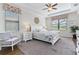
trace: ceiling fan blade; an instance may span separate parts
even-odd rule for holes
[[[48,7],[48,4],[46,4],[44,5]]]
[[[57,2],[56,4],[52,5],[53,8],[55,6],[58,5]]]
[[[55,10],[58,8],[51,8]]]
[[[49,8],[44,8],[41,10],[45,10]]]

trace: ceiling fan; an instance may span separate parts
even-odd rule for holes
[[[47,3],[49,4],[45,4],[45,5],[47,8],[42,9],[44,10],[48,9],[48,13],[49,12],[54,9],[54,10],[58,9],[54,7],[58,5],[57,3],[53,4],[51,3]]]

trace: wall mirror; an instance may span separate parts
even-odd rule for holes
[[[34,23],[37,24],[39,24],[39,18],[37,17],[34,18]]]

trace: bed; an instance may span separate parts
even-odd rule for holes
[[[53,46],[60,38],[60,33],[59,35],[60,31],[35,31],[37,32],[33,32],[33,38],[35,38],[35,39],[44,41],[52,43]]]

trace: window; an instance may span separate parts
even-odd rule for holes
[[[59,23],[60,28],[58,29],[62,30],[66,30],[67,28],[67,24],[66,19],[61,19],[60,18]]]
[[[19,31],[19,18],[18,20],[19,15],[15,13],[10,11],[6,11],[5,14],[5,29],[6,31],[10,31],[14,32]]]
[[[52,23],[52,29],[55,30],[66,30],[67,28],[67,24],[66,19],[60,19],[58,20],[53,20]]]
[[[52,29],[54,30],[58,30],[58,20],[53,20],[52,23]]]
[[[10,4],[4,3],[3,5],[3,9],[5,13],[4,12],[5,20],[5,31],[19,31],[19,21],[20,17],[19,17],[21,14],[21,9],[17,7]]]
[[[19,31],[19,22],[15,21],[6,21],[6,26],[5,24],[6,28],[6,31],[10,31],[15,32]]]

